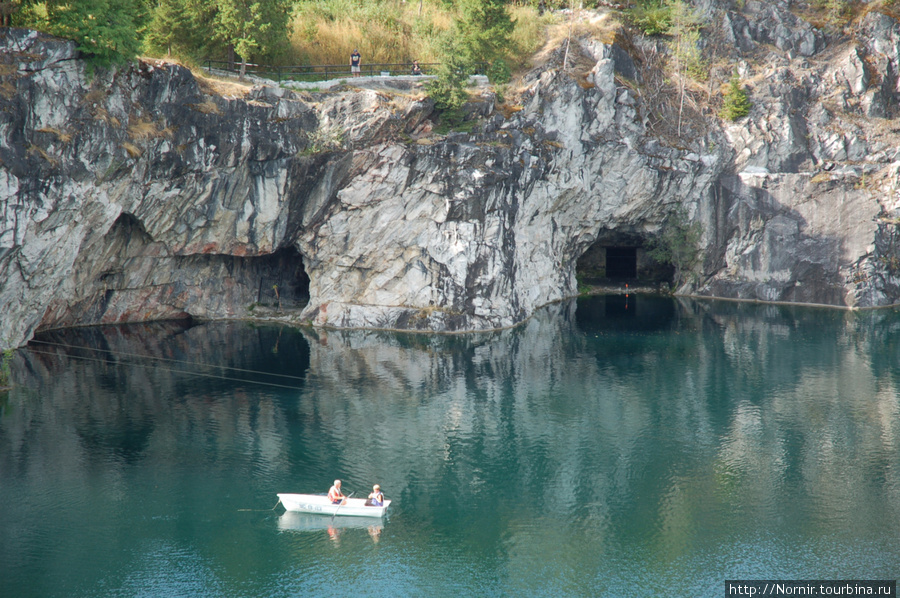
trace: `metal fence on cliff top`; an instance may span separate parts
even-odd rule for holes
[[[248,63],[244,66],[246,74],[279,82],[288,80],[293,81],[306,81],[310,82],[353,77],[357,74],[351,72],[351,68],[349,64],[285,66],[261,65]],[[360,76],[387,76],[412,75],[412,63],[372,63],[360,65]],[[206,60],[204,66],[207,71],[217,70],[238,74],[241,68],[241,63],[236,61]],[[421,74],[428,74],[440,63],[420,63]]]

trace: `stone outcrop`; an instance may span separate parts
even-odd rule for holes
[[[324,326],[456,331],[504,328],[525,320],[540,306],[577,293],[576,262],[594,244],[625,237],[640,245],[652,241],[669,215],[678,210],[702,225],[702,265],[678,291],[709,296],[859,307],[891,305],[900,299],[900,253],[896,247],[899,137],[888,124],[897,111],[900,26],[892,17],[872,12],[851,23],[853,39],[821,31],[778,2],[752,1],[739,11],[705,4],[711,40],[716,30],[751,94],[753,112],[736,123],[722,123],[709,112],[701,121],[687,119],[680,141],[659,133],[653,122],[644,42],[614,46],[583,37],[568,50],[564,69],[561,49],[524,77],[514,97],[498,110],[489,89],[472,106],[480,121],[473,133],[434,134],[432,105],[422,92],[356,88],[310,93],[263,85],[251,88],[202,79],[177,64],[153,61],[89,73],[71,43],[21,29],[0,31],[0,341],[19,344],[40,328],[181,317],[248,318],[261,301],[307,306],[284,319]]]

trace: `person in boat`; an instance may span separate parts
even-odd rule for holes
[[[344,504],[346,501],[346,497],[342,494],[341,487],[341,481],[339,480],[335,480],[333,486],[329,490],[328,495],[328,499],[334,504]]]
[[[383,506],[384,498],[382,491],[381,493],[380,485],[376,484],[373,487],[373,492],[369,494],[368,499],[367,506]]]

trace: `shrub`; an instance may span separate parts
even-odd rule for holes
[[[498,84],[504,84],[509,82],[511,77],[511,70],[504,59],[498,59],[491,64],[486,73],[491,83]]]
[[[735,71],[730,80],[728,86],[724,94],[724,102],[720,114],[722,118],[733,121],[748,115],[752,105],[746,92],[743,88],[739,77]]]
[[[671,6],[659,0],[640,0],[630,7],[626,12],[632,23],[644,34],[650,36],[667,34],[671,26],[672,18]]]

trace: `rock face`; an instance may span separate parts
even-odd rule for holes
[[[522,322],[538,307],[577,293],[576,263],[592,246],[623,238],[640,247],[657,236],[667,217],[678,209],[702,226],[702,265],[679,291],[710,296],[864,307],[894,304],[900,297],[900,252],[897,248],[899,141],[888,121],[897,110],[900,26],[890,17],[872,12],[854,23],[853,43],[818,30],[779,3],[748,1],[741,12],[705,5],[710,29],[719,32],[752,96],[752,115],[735,123],[722,123],[710,114],[681,130],[676,142],[655,129],[646,74],[647,41],[620,47],[583,38],[567,53],[526,74],[515,101],[498,111],[488,91],[473,106],[481,121],[474,133],[433,134],[431,102],[422,94],[351,88],[329,93],[298,93],[271,86],[249,88],[197,79],[183,66],[151,61],[89,75],[71,43],[23,30],[0,29],[0,342],[20,344],[40,328],[181,317],[238,318],[251,316],[259,303],[307,306],[287,319],[324,326],[456,331],[502,328]]]

